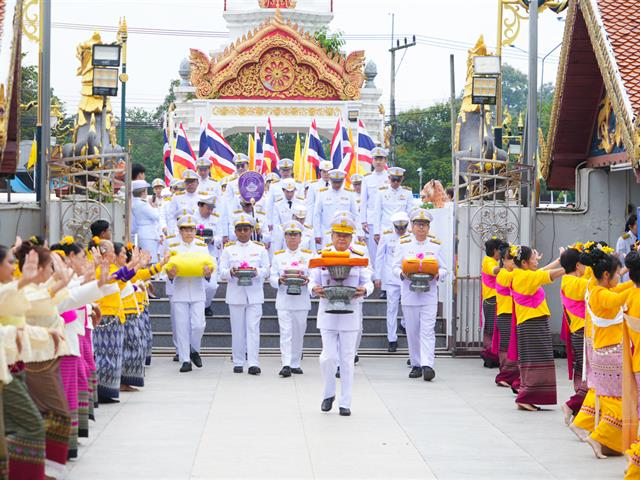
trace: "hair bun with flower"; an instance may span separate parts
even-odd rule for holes
[[[74,243],[74,241],[75,241],[73,236],[68,235],[64,237],[60,242],[61,245],[70,245]]]
[[[577,251],[582,253],[584,252],[585,246],[582,242],[577,242],[567,247],[570,249],[577,250]]]
[[[53,249],[51,253],[53,253],[57,254],[61,257],[66,257],[66,253],[62,250],[58,249],[54,250]]]
[[[614,253],[614,249],[608,246],[600,244],[598,244],[597,247],[600,250],[604,253],[608,255],[610,255]]]
[[[98,236],[94,236],[93,235],[92,240],[95,245],[99,245],[100,243],[100,238]]]
[[[134,246],[132,242],[128,242],[126,245],[126,250],[131,251],[134,249]]]
[[[521,252],[521,247],[518,245],[513,244],[515,245],[510,245],[509,250],[509,255],[514,259],[519,259]]]

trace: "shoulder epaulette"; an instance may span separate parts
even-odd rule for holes
[[[364,252],[362,252],[358,250],[351,248],[351,252],[359,256],[364,256]]]
[[[407,239],[401,239],[400,243],[404,244],[407,243],[411,242],[411,239],[409,238],[405,238]]]
[[[383,233],[384,234],[389,234],[393,232],[393,230],[389,229],[388,230],[384,230]]]
[[[261,209],[255,208],[255,212],[259,214],[266,215],[266,212],[265,211]]]
[[[274,184],[279,182],[281,180],[278,178],[274,180],[270,183]]]
[[[365,242],[355,241],[354,243],[361,246],[366,246],[366,243]]]
[[[264,243],[257,241],[254,240],[253,243],[264,247]]]
[[[323,187],[319,189],[319,192],[323,192],[328,190],[328,187]]]
[[[175,243],[171,243],[170,242],[169,247],[175,247],[181,244],[178,242]]]
[[[278,255],[283,253],[286,251],[284,250],[277,250],[279,251],[275,251],[274,254],[274,255]]]
[[[172,235],[168,235],[164,238],[171,239],[169,238],[173,238],[177,235],[174,234],[170,234]]]
[[[314,228],[310,225],[306,224],[302,225],[306,228],[310,229]]]
[[[382,185],[384,186],[380,186],[379,189],[380,190],[384,190],[388,189],[388,186],[386,185]]]
[[[220,217],[220,214],[216,212],[213,212],[212,215],[216,217]]]
[[[207,244],[203,242],[196,242],[196,245],[199,246],[203,247],[207,247]]]
[[[364,177],[371,175],[371,172],[368,172],[364,174]]]
[[[242,213],[242,212],[241,208],[240,210],[236,210],[232,213],[237,214]]]
[[[430,238],[430,241],[433,243],[440,245],[441,243],[441,241],[435,238]]]
[[[201,235],[200,235],[195,235],[195,239],[201,240],[202,242],[203,238]]]
[[[230,241],[226,243],[225,242],[224,247],[226,247],[231,246],[235,244],[237,242],[233,241]]]
[[[329,247],[333,245],[331,242],[329,244],[328,242],[325,246],[325,247]]]
[[[401,239],[410,238],[410,234],[408,233],[406,233],[400,237]]]
[[[301,195],[296,195],[298,196],[294,197],[300,200],[305,200],[305,197]]]
[[[313,252],[311,250],[305,249],[301,249],[301,251],[305,253],[312,254]]]
[[[311,184],[316,183],[320,180],[317,179],[315,180],[314,180],[310,182]]]
[[[282,200],[283,200],[284,197],[278,197],[278,198],[274,200],[274,202],[278,202]]]
[[[186,192],[184,191],[178,191],[174,192],[174,195],[182,195]]]
[[[622,236],[622,238],[626,240],[626,239],[630,238],[630,234],[627,232],[625,232]]]

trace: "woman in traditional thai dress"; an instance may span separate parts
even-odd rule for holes
[[[562,278],[560,292],[563,309],[562,337],[565,340],[569,372],[569,379],[574,381],[574,393],[566,403],[562,404],[562,408],[565,424],[569,426],[573,417],[577,415],[581,408],[588,389],[586,379],[582,377],[583,368],[584,332],[586,309],[584,300],[589,279],[585,277],[585,265],[580,262],[583,248],[581,244],[576,244],[561,253],[560,262],[566,273]]]
[[[620,285],[621,265],[617,257],[612,255],[614,249],[604,246],[592,250],[589,256],[596,283],[593,287],[588,289],[586,297],[586,308],[592,323],[593,333],[593,351],[589,361],[592,373],[589,386],[594,388],[596,395],[596,411],[599,411],[599,418],[594,430],[585,440],[592,448],[597,458],[606,458],[606,454],[620,454],[622,450],[622,352],[623,313],[622,307],[631,291],[632,282]]]
[[[640,252],[635,249],[628,253],[625,259],[625,264],[629,271],[629,277],[634,285],[627,298],[625,307],[625,317],[623,341],[623,435],[623,448],[626,448],[625,455],[628,460],[628,466],[624,480],[640,479],[640,443],[638,439],[638,423],[640,388]]]
[[[513,302],[510,291],[512,274],[515,268],[515,263],[509,252],[509,246],[505,245],[501,252],[501,267],[496,277],[495,287],[496,291],[496,325],[493,343],[493,349],[498,351],[499,365],[500,370],[495,379],[497,385],[511,388],[517,391],[520,381],[520,376],[517,358],[517,345],[515,340],[511,341]],[[511,355],[509,348],[511,344]]]
[[[492,351],[492,339],[494,331],[494,325],[496,318],[496,290],[495,288],[496,276],[500,269],[499,263],[500,255],[500,248],[504,242],[496,238],[492,238],[485,243],[485,250],[486,256],[482,259],[481,271],[482,293],[482,313],[481,326],[483,329],[483,339],[484,349],[481,353],[481,356],[484,360],[484,367],[489,368],[495,368],[499,366],[499,362],[498,355]]]
[[[509,248],[516,267],[512,275],[511,292],[514,302],[517,335],[518,357],[520,373],[520,385],[516,399],[518,409],[532,411],[541,410],[537,405],[553,405],[557,403],[555,368],[550,327],[550,313],[542,286],[551,283],[565,272],[562,268],[558,268],[559,258],[542,269],[538,269],[539,256],[537,252],[528,247],[513,245]]]

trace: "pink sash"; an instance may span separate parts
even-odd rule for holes
[[[511,291],[509,287],[502,286],[502,285],[497,282],[496,282],[495,286],[496,292],[500,295],[505,296],[509,296],[511,295]]]
[[[563,306],[563,317],[560,337],[565,343],[567,358],[569,378],[571,381],[573,378],[573,364],[574,358],[571,340],[570,320],[568,313],[581,318],[585,318],[586,314],[586,304],[584,300],[575,300],[566,296],[561,289],[560,294]]]
[[[494,289],[496,288],[496,277],[485,273],[486,272],[481,272],[482,283],[489,288]]]
[[[500,339],[500,333],[499,329],[497,325],[497,309],[496,312],[496,319],[494,323],[494,327],[492,339],[492,345],[491,349],[492,353],[497,354],[499,353]],[[505,287],[500,284],[496,281],[495,284],[495,288],[498,295],[505,296],[510,296],[511,291],[509,287]]]
[[[516,304],[524,307],[533,308],[537,308],[543,303],[545,299],[545,295],[544,291],[541,286],[534,295],[521,294],[511,289],[511,295],[513,299]]]
[[[65,324],[69,324],[77,319],[77,314],[75,310],[71,310],[61,314],[61,316],[64,320]]]

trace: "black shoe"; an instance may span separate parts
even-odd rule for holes
[[[120,401],[119,400],[114,398],[98,396],[98,402],[101,404],[111,404],[120,403]]]
[[[425,366],[423,368],[422,366],[423,374],[423,379],[426,381],[430,381],[434,379],[435,377],[435,372],[432,367]]]
[[[354,365],[358,363],[359,361],[359,356],[356,354],[354,358]]]
[[[422,377],[423,374],[422,369],[421,367],[412,367],[412,368],[409,374],[409,378],[418,378]]]
[[[298,368],[291,368],[291,373],[294,374],[299,374],[297,375],[303,374],[303,370],[301,368],[297,367]]]
[[[379,299],[385,299],[387,298],[387,294],[386,291],[381,291],[380,296],[379,294]]]
[[[400,324],[398,326],[399,333],[400,331],[402,334],[406,334],[406,328]]]
[[[407,366],[411,366],[411,360],[409,359],[407,359],[406,364]]]
[[[259,367],[255,366],[250,366],[248,369],[248,374],[253,375],[258,375],[261,373],[261,369]]]
[[[179,371],[182,373],[188,372],[192,371],[192,366],[191,362],[183,362],[181,367]]]
[[[351,414],[351,412],[349,408],[341,407],[339,409],[339,415],[342,416],[350,416]]]
[[[292,372],[291,368],[289,366],[285,366],[280,370],[279,375],[285,378],[291,376]]]
[[[200,356],[198,352],[191,352],[190,354],[190,358],[193,363],[196,367],[201,368],[202,366],[202,361]]]
[[[151,358],[152,357],[148,356],[146,357],[145,358],[145,366],[150,366],[151,364]]]
[[[173,362],[179,362],[179,357],[176,353],[176,355],[174,355],[173,360]]]
[[[326,412],[330,411],[332,408],[333,403],[335,399],[335,396],[332,396],[323,400],[321,404],[321,411]]]
[[[206,307],[204,311],[204,315],[207,317],[210,317],[214,315],[213,311],[212,311],[211,307]]]
[[[393,353],[397,351],[397,341],[390,341],[388,347],[388,352]]]
[[[243,373],[243,367],[241,366],[234,366],[233,369],[233,373]]]
[[[337,368],[337,370],[335,376],[335,378],[341,378],[340,369],[339,365]]]

